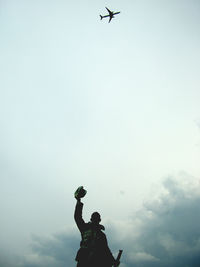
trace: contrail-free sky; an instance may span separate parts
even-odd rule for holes
[[[120,267],[197,267],[199,262],[200,248],[199,216],[200,198],[200,104],[200,33],[200,2],[193,0],[126,0],[94,1],[44,0],[0,0],[0,7],[0,160],[0,211],[0,267],[54,267],[75,266],[74,257],[79,246],[80,236],[73,219],[75,202],[73,194],[77,187],[83,185],[88,192],[84,199],[84,217],[87,222],[92,211],[99,211],[106,229],[109,245],[115,256],[119,248],[124,250]],[[99,14],[105,14],[105,6],[114,11],[122,11],[109,23],[105,20],[100,20]]]

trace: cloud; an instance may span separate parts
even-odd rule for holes
[[[200,229],[199,225],[200,219],[200,181],[191,177],[184,173],[180,173],[178,178],[169,177],[164,180],[159,192],[155,193],[153,197],[150,201],[146,201],[142,209],[132,215],[129,221],[106,221],[106,232],[111,250],[116,254],[121,247],[123,250],[121,267],[129,267],[133,266],[138,267],[195,267],[199,266],[200,260]],[[78,231],[72,231],[55,234],[48,238],[34,236],[32,246],[33,254],[27,255],[21,266],[26,267],[54,267],[75,266],[74,258],[79,245],[80,237]]]
[[[130,261],[139,262],[145,262],[154,261],[152,262],[157,261],[158,261],[160,260],[151,255],[144,252],[136,252],[138,253],[129,254],[128,257]]]
[[[74,260],[76,255],[76,251],[79,245],[80,239],[78,235],[72,230],[69,231],[57,233],[51,236],[47,237],[32,236],[32,253],[25,256],[20,266],[29,267],[36,267],[43,266],[43,267],[47,266],[51,267],[55,266],[60,267],[69,266],[73,266],[75,261]]]
[[[15,267],[20,265],[20,261],[21,261],[20,257],[14,254],[13,251],[7,251],[3,248],[1,248],[0,257],[0,267]]]
[[[200,119],[196,119],[195,121],[198,127],[200,128]]]
[[[176,267],[187,266],[199,266],[200,260],[200,230],[199,226],[200,218],[200,182],[197,178],[196,180],[183,173],[181,173],[179,179],[176,179],[169,177],[163,182],[162,193],[157,196],[155,195],[153,199],[145,204],[142,210],[135,214],[132,220],[134,226],[133,231],[138,231],[138,235],[135,236],[127,234],[121,241],[124,245],[126,251],[124,254],[124,259],[128,267],[129,266],[145,266],[143,267],[158,266],[172,266]]]

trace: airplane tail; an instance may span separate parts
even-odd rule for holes
[[[104,16],[100,15],[101,20],[104,18],[102,17]]]

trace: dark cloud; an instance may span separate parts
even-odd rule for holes
[[[178,181],[171,178],[166,179],[163,184],[163,193],[150,202],[146,203],[143,210],[136,214],[132,221],[135,225],[132,229],[132,231],[138,231],[138,235],[128,238],[128,234],[122,241],[126,250],[124,257],[125,266],[148,267],[154,266],[165,267],[169,266],[176,267],[190,266],[191,267],[200,266],[200,229],[199,225],[200,221],[200,184],[197,180],[194,184],[191,177],[186,178],[182,175],[183,181]]]
[[[5,251],[5,249],[1,248],[0,249],[0,267],[15,267],[20,265],[20,261],[21,261],[20,257],[14,254],[13,252],[9,251]]]
[[[78,248],[80,241],[79,235],[77,235],[73,232],[69,232],[59,233],[55,234],[50,237],[39,237],[34,235],[32,238],[33,242],[32,245],[32,249],[33,253],[26,256],[21,266],[26,267],[39,267],[41,266],[46,267],[46,266],[50,267],[57,266],[55,267],[73,266],[77,248]]]
[[[153,199],[145,203],[143,209],[134,214],[130,220],[125,222],[107,222],[107,227],[106,232],[108,237],[110,248],[116,253],[121,247],[124,251],[123,253],[121,267],[129,267],[133,266],[138,267],[200,267],[200,182],[189,177],[181,175],[181,179],[177,180],[169,177],[163,182],[162,193],[155,195]],[[74,258],[79,245],[79,233],[78,232],[62,233],[56,234],[49,238],[33,237],[33,254],[27,256],[21,267],[51,267],[56,266],[58,267],[75,266]]]

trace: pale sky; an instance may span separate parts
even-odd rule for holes
[[[73,195],[76,188],[82,184],[88,192],[83,201],[85,205],[84,215],[85,221],[89,220],[91,212],[98,210],[102,215],[102,222],[109,226],[109,222],[116,222],[116,231],[120,231],[121,224],[126,226],[129,234],[128,222],[136,212],[143,210],[151,197],[162,192],[161,186],[168,178],[199,185],[200,169],[200,123],[200,33],[200,2],[196,0],[112,0],[108,1],[30,0],[0,0],[0,149],[0,205],[1,209],[0,224],[0,248],[6,259],[11,253],[18,257],[26,257],[32,250],[33,236],[47,237],[60,232],[73,230],[77,239],[79,235],[73,220],[73,215],[75,202]],[[135,265],[143,256],[150,260],[156,258],[153,254],[145,256],[144,251],[133,254],[121,267],[129,267],[131,260]],[[107,19],[100,20],[99,14],[107,14],[105,7],[122,12],[109,23]],[[21,263],[23,267],[47,266],[38,260],[38,264]],[[189,187],[188,192],[192,193],[195,187]],[[114,244],[110,234],[110,242]],[[1,267],[8,267],[2,263]],[[190,263],[190,267],[197,266]]]

